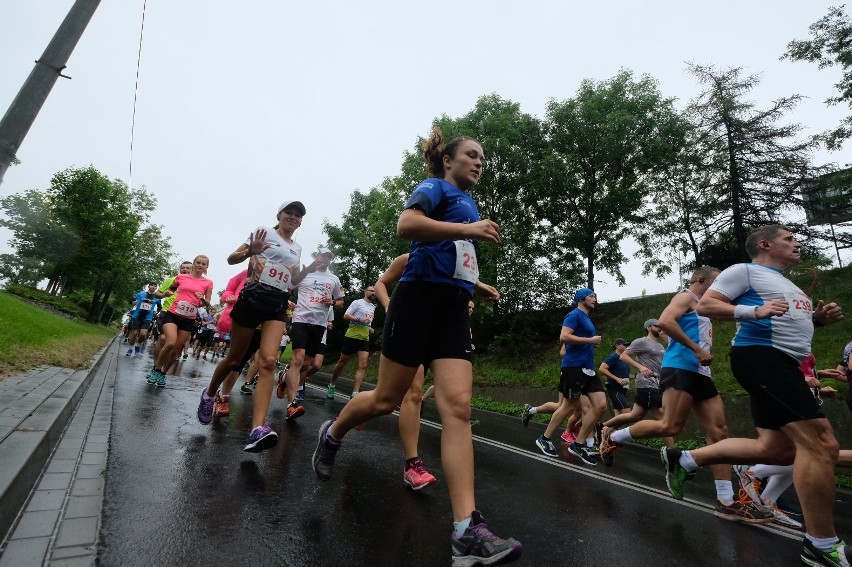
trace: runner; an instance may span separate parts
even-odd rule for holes
[[[353,301],[347,309],[344,315],[344,319],[350,322],[344,338],[340,356],[333,370],[327,393],[327,398],[334,398],[336,382],[342,371],[348,363],[352,355],[357,353],[358,365],[354,378],[352,397],[359,393],[369,360],[369,342],[370,336],[373,332],[372,323],[374,315],[376,298],[374,286],[368,286],[365,290],[363,298]]]
[[[297,302],[294,309],[290,334],[292,341],[292,353],[285,381],[283,372],[279,374],[277,397],[282,398],[286,395],[290,403],[287,409],[287,420],[293,420],[305,412],[298,395],[298,390],[301,384],[301,374],[307,360],[307,367],[311,366],[320,348],[322,338],[326,335],[329,307],[342,307],[344,295],[340,280],[327,268],[335,255],[326,247],[320,247],[314,256],[321,266],[315,271],[303,278],[297,287]]]
[[[163,388],[166,384],[166,372],[171,367],[182,347],[188,339],[194,327],[199,306],[205,305],[209,306],[214,282],[204,277],[209,264],[208,256],[200,255],[194,259],[190,274],[179,274],[162,294],[167,297],[174,296],[175,300],[171,303],[162,320],[162,333],[165,337],[165,343],[156,358],[148,382]]]
[[[177,297],[165,293],[173,283],[176,276],[168,278],[160,285],[155,294],[161,301],[161,311],[157,318],[157,326],[154,334],[157,334],[157,341],[154,346],[154,358],[156,359],[165,343],[165,336],[162,332],[162,323],[171,305]],[[188,274],[191,272],[193,263],[190,261],[183,261],[179,266],[178,274]]]
[[[852,560],[852,549],[836,536],[832,513],[835,490],[834,468],[839,448],[831,426],[802,377],[799,362],[810,353],[814,327],[836,323],[844,317],[836,303],[816,303],[782,274],[800,260],[801,246],[787,227],[770,225],[751,230],[744,244],[752,262],[731,266],[720,274],[698,305],[700,314],[718,320],[737,320],[737,330],[730,353],[731,367],[735,378],[750,395],[753,416],[758,435],[757,439],[732,438],[692,451],[665,449],[662,453],[667,482],[673,495],[682,499],[684,482],[700,467],[717,463],[747,464],[757,462],[793,465],[794,484],[802,507],[807,531],[800,557],[806,565],[849,565]]]
[[[424,144],[424,153],[429,171],[436,176],[420,183],[409,198],[398,220],[397,231],[401,237],[412,240],[409,261],[390,303],[384,328],[383,346],[376,389],[362,393],[345,405],[339,417],[322,423],[313,462],[314,471],[320,479],[327,480],[332,476],[335,457],[344,435],[357,425],[377,416],[389,414],[401,403],[421,365],[431,368],[436,386],[436,401],[442,424],[442,461],[450,496],[453,520],[451,553],[454,565],[491,564],[512,561],[521,555],[521,543],[513,539],[500,539],[489,530],[475,504],[473,449],[469,418],[472,377],[469,320],[466,307],[474,291],[492,302],[500,298],[496,289],[478,281],[475,241],[482,240],[499,244],[499,226],[490,220],[480,220],[476,204],[467,192],[478,182],[484,160],[480,144],[468,137],[456,138],[443,147],[440,130],[436,128]]]
[[[545,432],[536,440],[536,444],[545,455],[554,458],[558,458],[558,454],[550,438],[563,420],[576,411],[580,405],[580,395],[587,395],[591,406],[589,411],[583,418],[579,437],[568,446],[568,450],[587,465],[597,465],[598,459],[594,454],[591,436],[600,417],[606,408],[606,399],[600,379],[594,369],[594,348],[601,343],[601,336],[596,334],[596,329],[588,314],[597,306],[597,295],[591,288],[581,288],[575,293],[573,303],[576,308],[570,311],[564,318],[559,341],[565,345],[565,354],[562,361],[559,390],[563,393],[562,403],[552,415]],[[582,439],[587,443],[584,447]]]
[[[399,431],[405,461],[403,471],[403,483],[413,490],[417,491],[437,483],[436,477],[428,472],[419,453],[420,411],[422,402],[426,397],[423,391],[425,376],[425,370],[422,365],[417,368],[414,378],[399,407]],[[395,258],[376,283],[374,287],[378,301],[387,312],[390,301],[388,287],[397,283],[403,274],[410,255],[406,253]],[[469,306],[469,317],[472,310]],[[432,385],[430,392],[435,391]]]
[[[614,352],[607,356],[597,370],[606,377],[605,387],[615,415],[619,415],[630,411],[627,395],[630,378],[630,366],[621,359],[621,355],[630,343],[624,339],[618,338],[613,343]]]
[[[227,355],[217,364],[208,387],[202,390],[196,416],[202,424],[209,424],[212,420],[217,397],[221,397],[219,387],[232,371],[239,371],[256,329],[260,325],[259,368],[259,379],[253,401],[252,427],[245,452],[259,452],[277,444],[277,435],[266,422],[274,381],[278,348],[285,329],[286,312],[290,289],[297,284],[309,273],[321,266],[321,258],[300,271],[301,246],[293,239],[294,232],[301,224],[306,211],[304,205],[298,201],[285,201],[278,209],[276,226],[272,228],[260,226],[227,258],[230,265],[249,260],[248,274],[246,284],[232,310],[231,346]]]
[[[162,309],[162,303],[160,299],[156,297],[157,286],[155,282],[147,285],[147,291],[142,291],[136,294],[134,298],[134,308],[131,310],[128,325],[129,330],[128,335],[128,350],[125,356],[140,356],[140,349],[147,339],[148,331],[152,323],[155,312]]]
[[[635,402],[629,413],[616,416],[604,423],[600,433],[601,458],[607,466],[612,466],[617,445],[603,440],[609,437],[609,432],[622,425],[634,423],[642,419],[649,411],[663,408],[659,379],[666,349],[660,342],[662,332],[657,319],[649,319],[645,323],[646,336],[633,341],[620,355],[621,360],[637,369]],[[670,436],[663,436],[662,441],[668,447],[674,447],[674,439]]]

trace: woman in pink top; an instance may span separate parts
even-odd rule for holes
[[[206,255],[199,255],[194,259],[191,272],[187,274],[178,274],[169,288],[162,294],[167,297],[175,294],[175,299],[164,316],[162,325],[165,343],[155,360],[154,367],[148,380],[149,384],[155,384],[160,387],[164,387],[166,383],[165,371],[170,366],[193,331],[199,306],[210,307],[213,285],[212,281],[204,277],[210,261]]]

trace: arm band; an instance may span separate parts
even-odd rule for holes
[[[756,320],[756,306],[736,305],[734,311],[734,319],[739,322],[740,321],[745,321]]]

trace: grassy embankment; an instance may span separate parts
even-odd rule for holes
[[[12,375],[22,373],[41,365],[50,365],[78,369],[86,368],[93,357],[115,333],[116,329],[70,320],[35,306],[5,292],[0,292],[0,379]]]

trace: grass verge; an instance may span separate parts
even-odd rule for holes
[[[22,373],[40,365],[49,365],[75,369],[87,368],[92,358],[116,332],[116,329],[69,320],[39,308],[7,293],[0,291],[0,379],[12,375]]]

